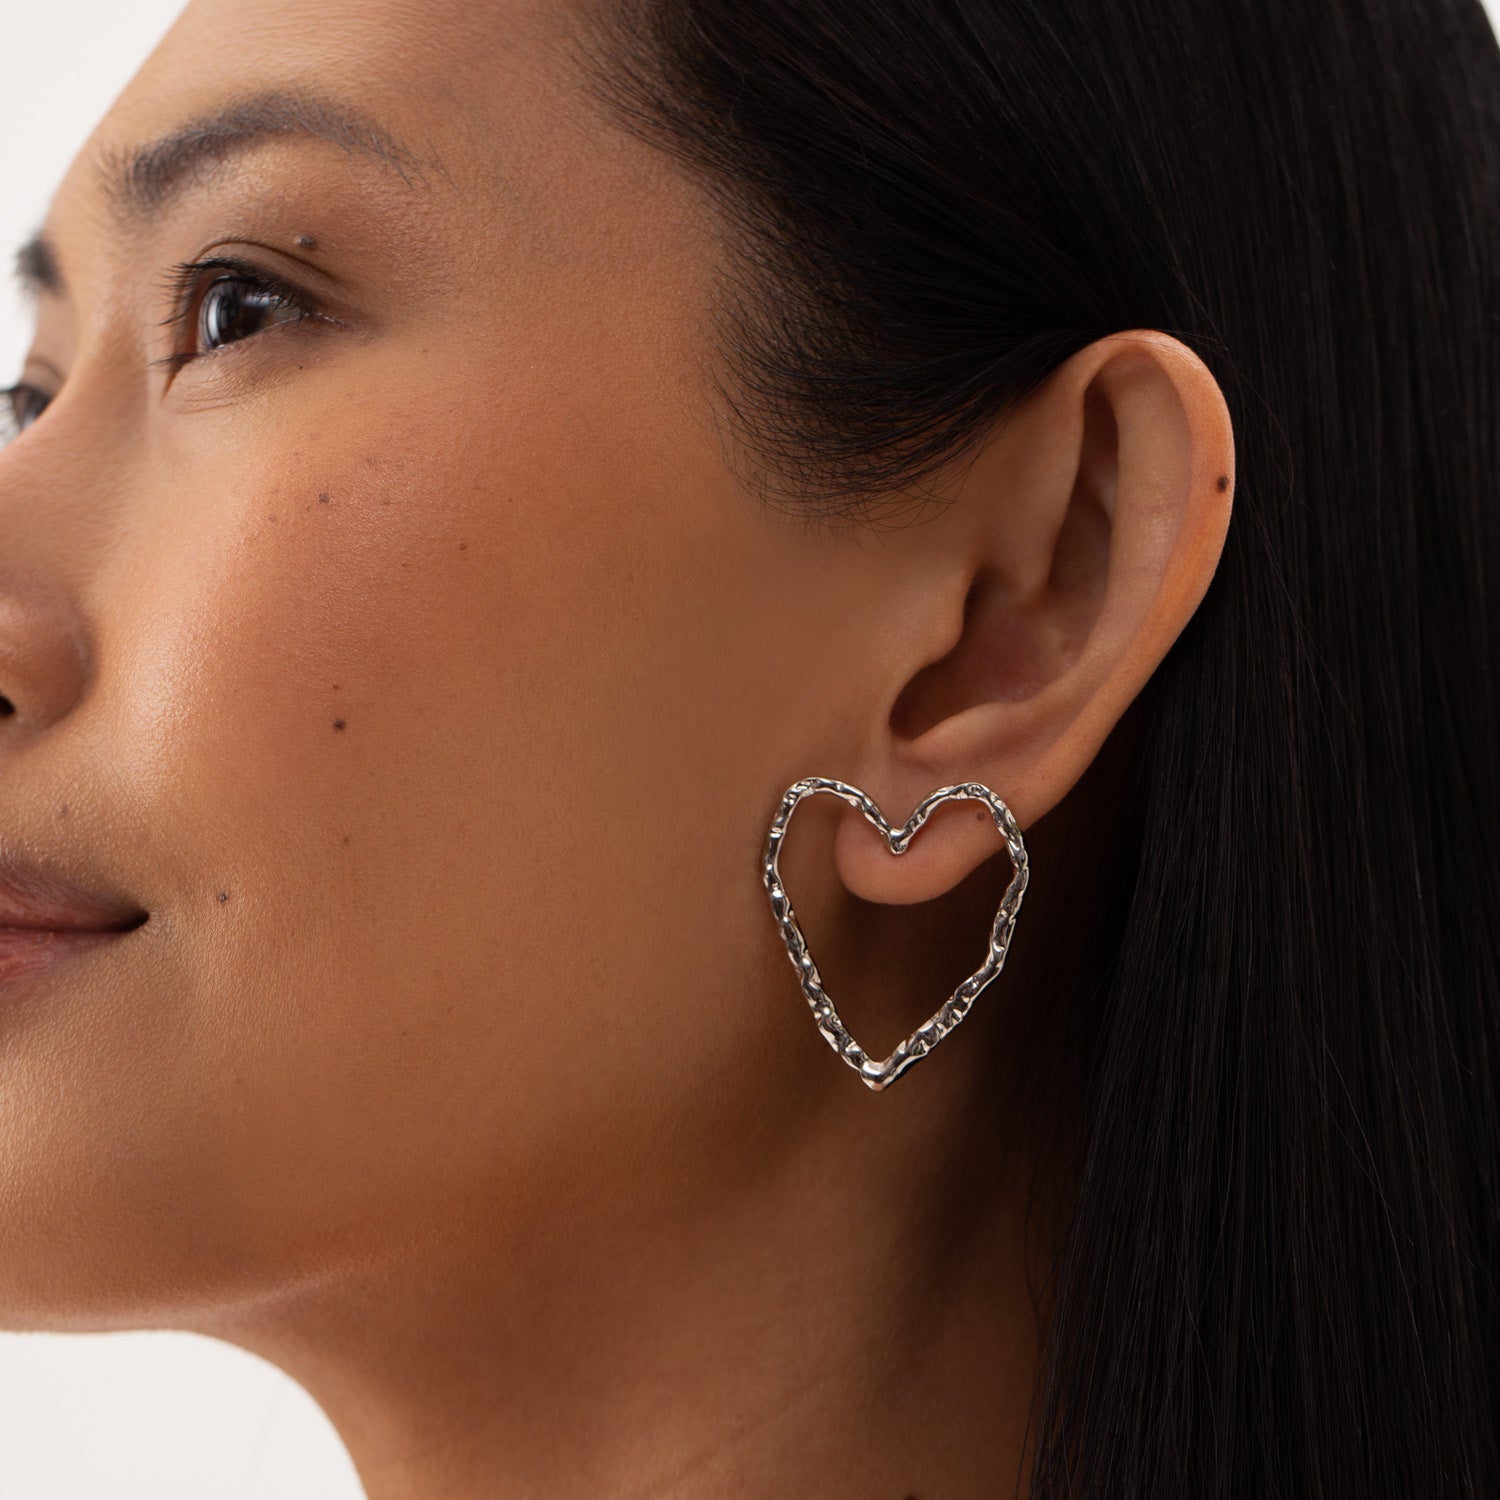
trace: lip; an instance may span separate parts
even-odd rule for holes
[[[80,882],[0,845],[0,985],[19,981],[44,969],[65,955],[93,949],[143,924],[150,915],[139,904],[112,892]]]
[[[138,903],[110,891],[78,882],[15,851],[0,845],[0,940],[10,945],[23,938],[43,942],[47,935],[94,936],[128,931],[142,924],[149,915]]]
[[[104,946],[123,935],[129,928],[99,929],[34,929],[0,928],[0,988],[21,982],[49,968],[55,962],[68,955],[75,955]]]

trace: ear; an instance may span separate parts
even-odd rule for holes
[[[876,719],[862,726],[865,754],[853,781],[872,796],[893,828],[939,786],[979,780],[1000,795],[1025,830],[1068,795],[1205,597],[1224,544],[1234,486],[1233,435],[1224,395],[1203,361],[1180,341],[1154,330],[1135,330],[1099,339],[1066,361],[983,441],[956,481],[942,514],[903,533],[888,601],[898,627],[883,632]],[[942,803],[900,858],[855,809],[841,811],[834,842],[835,866],[847,889],[865,900],[908,904],[940,897],[1004,846],[987,808],[970,801]]]

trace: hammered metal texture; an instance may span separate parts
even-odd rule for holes
[[[872,800],[862,791],[837,779],[808,777],[789,787],[771,824],[763,861],[763,878],[783,940],[821,1035],[872,1090],[881,1091],[928,1053],[964,1019],[977,995],[1002,969],[1028,879],[1028,861],[1020,830],[1007,805],[983,783],[968,783],[939,788],[921,802],[901,829],[894,832]],[[947,800],[977,800],[987,805],[1006,843],[1014,869],[993,925],[986,962],[957,988],[936,1013],[882,1061],[871,1060],[848,1031],[825,991],[779,875],[779,852],[790,818],[803,797],[817,793],[833,794],[857,809],[884,835],[892,855],[902,855],[935,806]]]

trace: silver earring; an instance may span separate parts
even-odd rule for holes
[[[811,777],[798,780],[786,791],[771,825],[763,862],[763,876],[775,918],[820,1033],[871,1090],[881,1091],[932,1049],[964,1019],[977,995],[1002,969],[1028,879],[1028,859],[1018,824],[1006,804],[984,784],[968,783],[939,788],[921,802],[901,829],[894,832],[873,801],[863,791],[836,779]],[[986,962],[954,991],[937,1012],[882,1061],[871,1060],[850,1034],[825,991],[779,875],[779,849],[791,815],[805,795],[830,792],[859,810],[885,837],[893,855],[902,855],[935,806],[947,800],[977,800],[986,803],[1005,842],[1015,871],[1001,901],[992,929]]]

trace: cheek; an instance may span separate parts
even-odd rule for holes
[[[680,420],[681,397],[632,367],[549,371],[538,355],[481,375],[484,403],[457,385],[346,398],[254,436],[194,418],[192,446],[147,480],[136,526],[94,601],[104,643],[98,690],[77,729],[129,869],[153,911],[149,959],[68,1015],[75,1039],[41,1059],[33,1095],[76,1101],[11,1133],[43,1271],[60,1242],[86,1260],[105,1251],[46,1184],[67,1181],[159,1282],[123,1289],[96,1263],[57,1274],[118,1304],[213,1273],[233,1282],[283,1274],[289,1260],[439,1222],[443,1203],[508,1192],[506,1212],[524,1219],[523,1187],[543,1193],[573,1141],[590,1142],[589,1171],[648,1147],[629,1137],[667,1109],[622,1111],[622,1100],[701,1090],[704,1076],[741,1066],[755,1010],[713,989],[730,953],[768,937],[756,869],[764,819],[744,788],[780,793],[788,760],[774,737],[788,648],[761,588],[780,543],[731,492],[713,439]]]
[[[98,707],[100,739],[128,747],[117,759],[120,805],[140,809],[176,977],[152,996],[147,1029],[126,1014],[99,1066],[133,1077],[143,1036],[171,1066],[171,1088],[154,1093],[129,1147],[134,1172],[181,1183],[183,1202],[215,1201],[235,1222],[203,1225],[245,1257],[285,1255],[288,1232],[321,1235],[315,1220],[399,1227],[477,1182],[536,1179],[539,1153],[576,1135],[558,1116],[612,1115],[670,1025],[649,1004],[695,1005],[691,987],[659,985],[662,948],[708,973],[724,926],[694,915],[724,881],[758,899],[749,844],[743,871],[722,860],[723,809],[740,776],[731,747],[756,744],[734,714],[759,715],[729,655],[745,610],[729,603],[741,549],[724,531],[742,513],[679,453],[621,460],[621,445],[559,404],[509,402],[499,436],[451,400],[414,413],[356,400],[315,438],[267,449],[225,483],[207,452],[177,471],[150,557],[135,554],[116,612],[118,651]],[[663,802],[662,783],[681,780],[682,795]],[[195,1178],[245,1183],[243,1195]]]
[[[568,757],[567,736],[592,734],[588,710],[611,707],[587,696],[565,722],[557,707],[592,659],[584,595],[594,588],[587,559],[569,573],[552,554],[553,536],[568,527],[564,495],[542,489],[512,454],[498,470],[439,426],[403,426],[392,413],[377,411],[303,449],[263,462],[252,491],[233,504],[239,521],[196,554],[179,546],[166,565],[180,568],[181,591],[148,648],[162,717],[174,731],[157,739],[165,784],[188,788],[210,819],[237,832],[212,852],[217,873],[195,872],[209,885],[239,877],[260,908],[256,918],[302,931],[346,967],[399,941],[404,955],[420,951],[430,931],[510,898],[495,838],[545,754]]]
[[[494,1170],[493,1154],[508,1127],[523,1153],[527,1100],[539,1085],[503,1078],[525,1060],[527,1021],[566,935],[536,917],[539,882],[566,893],[534,851],[555,846],[586,867],[591,839],[606,837],[552,788],[619,705],[600,694],[597,596],[619,600],[611,562],[579,548],[570,491],[525,464],[525,444],[501,454],[455,440],[433,416],[355,405],[313,443],[266,448],[225,483],[207,455],[176,471],[148,545],[141,539],[109,596],[110,655],[92,713],[99,760],[112,759],[116,808],[132,809],[139,841],[122,867],[151,873],[154,940],[171,961],[150,994],[121,995],[118,1014],[76,1066],[125,1079],[166,1072],[170,1082],[136,1098],[117,1137],[133,1178],[177,1185],[179,1203],[210,1203],[235,1222],[157,1225],[186,1253],[196,1233],[225,1234],[238,1256],[286,1252],[288,1232],[315,1232],[314,1218],[400,1225],[404,1209]],[[474,1122],[500,1090],[517,1116],[478,1135]],[[109,1099],[112,1089],[84,1076],[68,1083],[69,1097]],[[574,918],[562,895],[547,909],[565,924]],[[547,1043],[567,1044],[565,1019]],[[105,1122],[81,1122],[96,1141]]]

